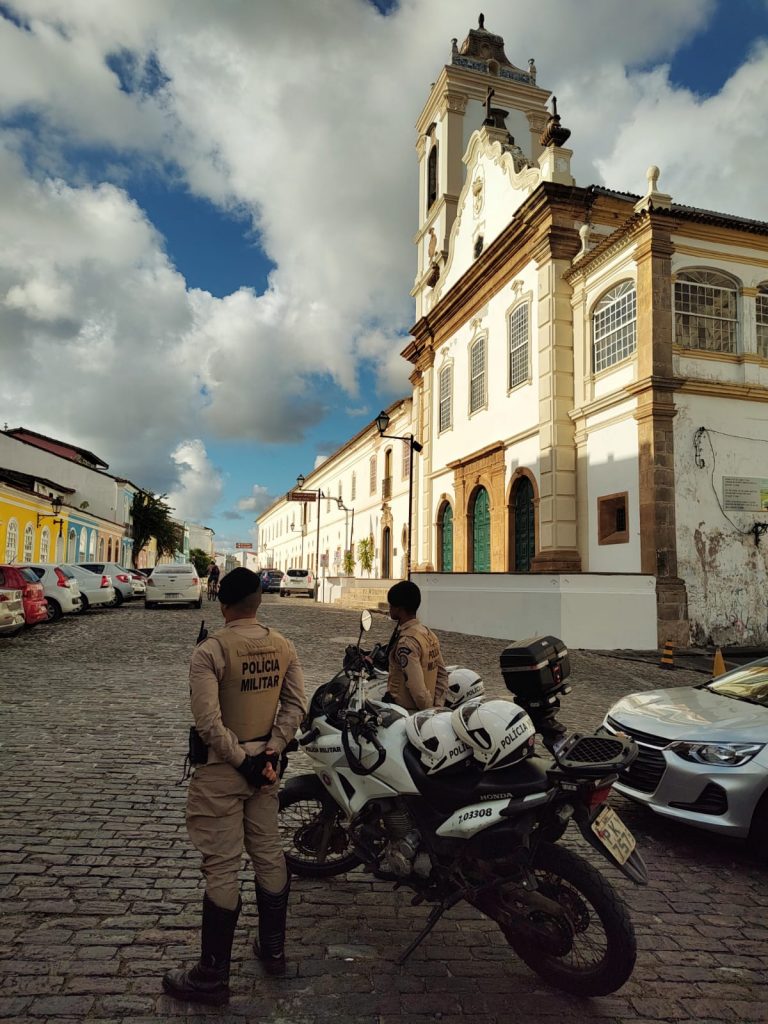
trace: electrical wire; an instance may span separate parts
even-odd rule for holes
[[[757,438],[734,434],[709,428],[700,428],[705,432],[727,437],[762,443],[768,443],[768,441],[764,438]]]

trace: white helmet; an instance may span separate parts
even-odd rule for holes
[[[478,697],[463,704],[451,713],[452,725],[458,737],[472,747],[474,757],[490,770],[508,767],[526,758],[532,750],[535,736],[535,728],[529,715],[513,701],[501,699],[485,701]]]
[[[482,678],[474,671],[464,667],[454,665],[446,667],[449,677],[448,687],[445,696],[445,707],[451,709],[455,708],[466,701],[484,695],[484,686]]]
[[[452,725],[452,711],[444,708],[432,708],[420,711],[408,718],[405,724],[406,733],[409,740],[419,753],[422,764],[427,770],[427,774],[432,774],[471,758],[472,754],[471,748],[457,737]]]

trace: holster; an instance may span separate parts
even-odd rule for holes
[[[188,750],[188,760],[191,765],[199,765],[206,764],[208,760],[208,747],[201,738],[196,728],[192,726],[189,731]]]

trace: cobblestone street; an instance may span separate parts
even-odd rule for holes
[[[513,1022],[644,1024],[653,1021],[739,1022],[768,1021],[768,870],[752,861],[741,844],[665,822],[615,796],[611,800],[637,835],[652,881],[647,889],[638,888],[598,861],[631,907],[640,949],[634,978],[615,996],[583,1002],[550,989],[510,953],[495,925],[464,906],[451,910],[404,967],[393,963],[428,912],[410,905],[410,894],[358,873],[326,882],[295,880],[289,919],[289,977],[267,979],[249,949],[255,926],[254,882],[243,872],[244,907],[233,953],[232,1002],[220,1011],[178,1004],[160,993],[163,969],[196,960],[202,887],[197,855],[188,842],[184,825],[185,785],[179,785],[189,723],[186,666],[200,626],[200,611],[165,609],[148,612],[139,604],[46,625],[1,643],[2,763],[0,810],[0,1016],[20,1022],[153,1022],[170,1017],[290,1024],[375,1024]],[[704,676],[596,654],[573,653],[573,692],[563,703],[568,725],[595,728],[610,704],[628,691],[699,682]],[[345,645],[357,637],[357,614],[269,596],[261,617],[296,641],[310,691],[337,671]],[[497,662],[505,641],[441,633],[446,662],[464,662],[484,674],[489,691],[503,693]],[[372,638],[383,641],[389,634],[389,622],[376,615]],[[219,625],[218,609],[206,603],[203,614],[211,627]]]

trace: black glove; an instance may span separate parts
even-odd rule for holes
[[[246,755],[244,760],[236,769],[252,787],[259,788],[272,784],[263,774],[264,769],[269,762],[276,771],[280,756],[274,752],[269,753],[265,751],[257,755]]]

